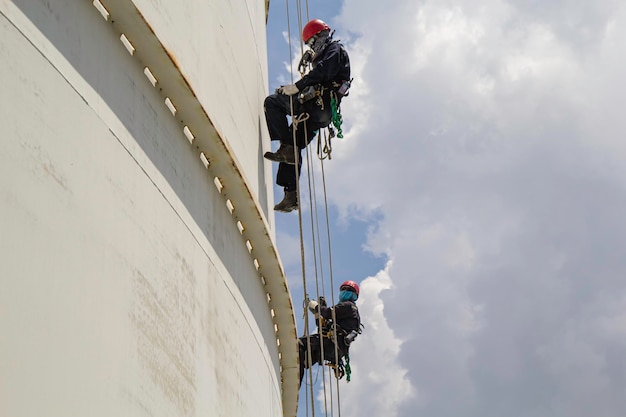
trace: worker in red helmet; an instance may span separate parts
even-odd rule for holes
[[[304,373],[304,368],[308,369],[312,364],[317,363],[321,365],[326,361],[334,365],[338,377],[342,377],[344,372],[342,359],[348,355],[350,345],[361,332],[362,327],[358,308],[355,303],[359,295],[359,285],[353,281],[345,281],[340,285],[339,303],[332,307],[328,307],[322,296],[319,303],[313,300],[309,301],[307,307],[315,316],[318,320],[318,333],[308,336],[299,337],[300,380],[301,384]],[[310,349],[311,362],[309,362],[309,341],[311,350]],[[322,353],[322,339],[323,341],[323,356]],[[337,346],[333,341],[337,340]],[[338,355],[336,360],[335,351]],[[332,336],[336,333],[336,338]]]
[[[332,112],[330,102],[332,93],[340,101],[347,93],[350,83],[350,67],[349,56],[342,44],[332,39],[331,28],[321,20],[315,19],[307,23],[303,29],[302,39],[308,47],[300,62],[301,68],[307,68],[311,63],[311,70],[295,83],[282,86],[265,99],[264,106],[267,126],[271,140],[281,142],[277,152],[265,152],[264,157],[272,161],[279,162],[276,183],[284,188],[284,199],[273,208],[280,212],[290,212],[298,208],[297,193],[296,161],[301,166],[301,152],[314,137],[316,131],[331,124]],[[295,120],[299,120],[305,113],[309,117],[296,128],[296,141],[297,147],[294,151],[293,127],[289,120],[292,110]]]

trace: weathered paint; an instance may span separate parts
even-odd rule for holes
[[[0,0],[0,120],[0,193],[2,260],[0,267],[0,415],[15,416],[121,415],[134,416],[294,416],[297,399],[297,367],[293,310],[282,267],[273,242],[271,203],[271,169],[260,157],[268,141],[262,128],[262,99],[266,93],[264,1],[102,1],[111,14],[106,22],[88,0]],[[123,32],[136,49],[131,57],[118,39]],[[147,65],[158,80],[155,89],[142,72]],[[163,102],[168,96],[178,109],[174,117]],[[183,133],[184,125],[196,136],[191,145]],[[218,176],[224,187],[220,194],[212,182]],[[202,151],[211,163],[207,170],[199,157]],[[231,214],[225,203],[227,198],[235,208]]]

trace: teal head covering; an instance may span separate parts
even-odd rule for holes
[[[356,301],[358,297],[356,293],[352,291],[346,290],[340,290],[339,299],[341,302],[348,301]]]

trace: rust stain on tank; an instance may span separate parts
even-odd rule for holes
[[[151,24],[147,21],[139,9],[136,9],[139,16],[144,23],[155,39],[159,40],[159,44],[174,66],[177,70],[184,82],[186,87],[193,96],[197,101],[197,97],[190,84],[186,78],[181,70],[179,63],[175,55],[171,51],[166,48],[160,40]]]

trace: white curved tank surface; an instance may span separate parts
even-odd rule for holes
[[[261,156],[269,147],[262,106],[267,90],[265,21],[268,6],[264,0],[0,0],[0,417],[192,416],[259,417],[296,416],[298,381],[295,318],[286,279],[275,244],[271,166]]]

